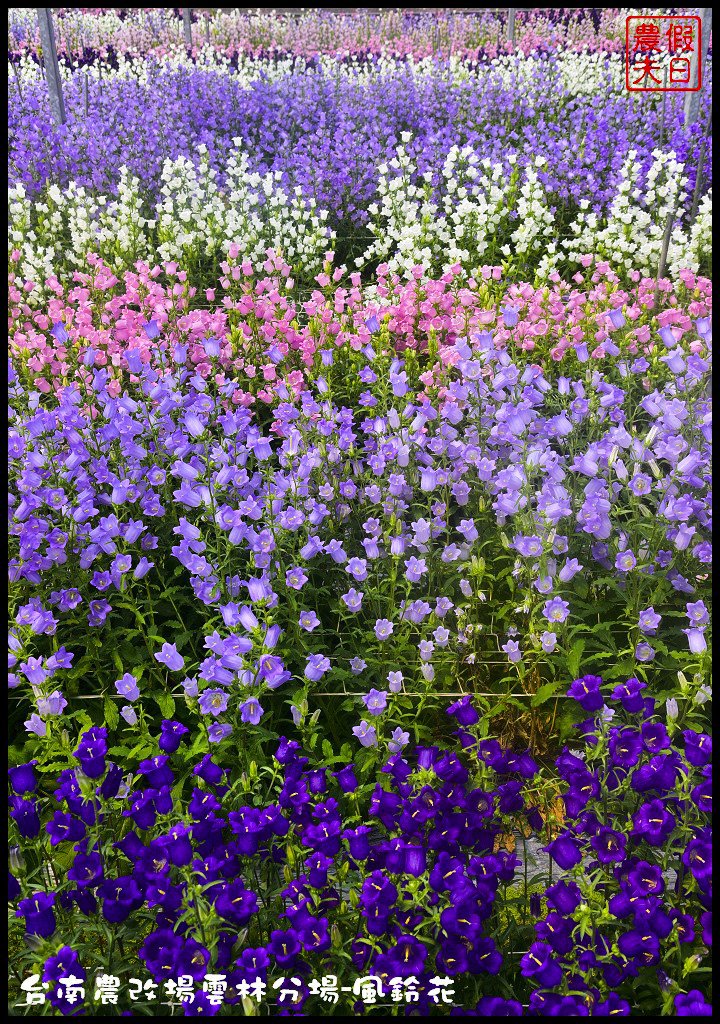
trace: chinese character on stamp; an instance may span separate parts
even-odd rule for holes
[[[676,92],[699,91],[702,85],[701,19],[697,16],[683,15],[631,15],[626,18],[626,88],[632,92],[656,92],[663,91]]]

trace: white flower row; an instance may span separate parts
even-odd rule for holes
[[[453,84],[469,83],[491,89],[495,87],[517,89],[525,101],[546,105],[550,76],[557,82],[554,91],[566,101],[568,97],[615,94],[629,96],[626,91],[625,56],[616,54],[563,52],[549,58],[532,54],[525,56],[521,54],[500,55],[488,62],[469,61],[457,56],[446,57],[441,64],[433,57],[399,59],[383,54],[368,61],[351,54],[343,60],[324,54],[311,59],[300,56],[287,55],[276,59],[258,58],[239,53],[234,68],[229,58],[212,46],[203,44],[194,58],[189,57],[184,49],[166,52],[151,52],[146,57],[128,59],[122,52],[116,56],[117,68],[100,60],[82,67],[82,72],[94,80],[137,80],[143,87],[152,87],[159,69],[170,72],[197,69],[230,77],[243,89],[261,79],[274,83],[292,75],[319,75],[364,85],[407,73],[420,82],[426,78],[436,78],[440,75]],[[37,81],[43,76],[39,64],[24,53],[15,68],[8,62],[9,89],[13,89],[12,79],[18,74],[22,83]],[[79,61],[61,59],[59,63],[62,80],[68,83],[80,68]]]
[[[684,168],[673,152],[654,151],[644,190],[637,186],[642,168],[632,150],[622,166],[618,188],[605,216],[598,216],[584,199],[576,219],[561,231],[539,176],[547,161],[541,155],[522,174],[516,166],[510,172],[467,147],[450,149],[441,169],[444,186],[440,200],[434,193],[430,171],[417,181],[416,168],[406,148],[412,137],[406,131],[392,161],[379,167],[379,202],[370,205],[368,231],[373,238],[355,262],[359,268],[380,261],[405,277],[419,263],[442,273],[458,262],[469,275],[485,264],[503,264],[515,273],[546,277],[553,269],[572,270],[586,252],[603,257],[619,272],[656,273],[668,217],[677,221],[690,202]],[[72,182],[65,190],[50,185],[41,202],[31,202],[21,184],[8,190],[8,249],[19,250],[21,276],[39,283],[54,275],[60,278],[84,266],[87,251],[96,252],[118,273],[139,259],[175,261],[190,267],[222,260],[233,242],[250,261],[262,260],[268,247],[282,252],[300,280],[311,281],[322,269],[324,252],[333,246],[327,211],[316,209],[315,201],[282,186],[280,172],[263,176],[251,171],[241,138],[235,138],[227,159],[225,186],[219,188],[216,171],[209,166],[206,146],[200,146],[196,163],[185,157],[165,161],[160,195],[152,210],[144,206],[140,181],[122,167],[117,198],[99,197]],[[676,223],[670,239],[666,274],[677,281],[681,268],[696,271],[711,258],[712,193],[707,194],[689,231]]]
[[[335,235],[326,225],[327,211],[315,209],[315,200],[303,200],[298,188],[289,194],[279,185],[279,173],[262,176],[249,170],[247,155],[241,151],[241,140],[236,138],[228,159],[226,188],[221,192],[216,183],[216,172],[209,167],[205,147],[201,145],[198,169],[186,157],[164,161],[161,194],[151,217],[145,217],[139,179],[131,176],[126,167],[121,168],[117,198],[98,197],[72,182],[64,191],[55,185],[48,187],[43,202],[32,203],[21,184],[8,189],[8,249],[21,251],[19,274],[40,284],[52,276],[62,277],[63,271],[85,266],[84,254],[93,250],[117,273],[144,259],[189,263],[224,258],[231,243],[236,243],[245,257],[253,261],[265,258],[267,248],[273,248],[311,279],[322,270],[323,256]]]
[[[538,276],[544,277],[563,260],[577,263],[585,252],[601,255],[620,271],[636,270],[647,276],[656,273],[669,214],[680,215],[688,206],[687,179],[674,153],[655,150],[644,193],[634,185],[642,171],[633,150],[622,167],[618,189],[605,218],[581,211],[566,233],[569,237],[561,238],[545,191],[534,166],[527,169],[521,180],[516,169],[508,179],[501,166],[481,158],[469,147],[451,149],[442,168],[446,192],[441,202],[432,199],[431,173],[424,174],[424,185],[414,185],[410,180],[416,169],[405,148],[410,134],[406,132],[393,160],[379,167],[380,204],[371,204],[369,229],[375,237],[362,256],[355,259],[358,267],[380,258],[395,272],[405,275],[420,262],[444,271],[457,262],[468,272],[475,272],[480,265],[504,261],[528,267],[539,259]],[[688,232],[677,225],[672,232],[668,255],[667,271],[675,280],[683,267],[697,272],[702,258],[711,256],[712,193],[704,198],[698,217]],[[544,157],[536,157],[535,168],[545,166]],[[509,236],[511,241],[497,246],[498,238]]]
[[[599,219],[594,213],[580,213],[570,228],[572,238],[561,241],[571,260],[577,260],[582,253],[591,252],[604,256],[618,270],[637,270],[646,275],[654,274],[658,267],[668,216],[675,218],[686,208],[689,201],[687,190],[688,178],[683,175],[684,166],[676,160],[674,152],[664,153],[656,149],[653,153],[654,163],[648,171],[644,193],[635,184],[640,178],[641,169],[635,150],[629,153],[620,171],[620,182],[606,218]],[[701,256],[699,238],[677,226],[672,231],[668,252],[667,273],[677,281],[680,269],[687,268],[697,272]]]

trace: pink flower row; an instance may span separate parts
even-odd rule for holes
[[[44,283],[53,296],[42,311],[31,310],[25,298],[38,285],[9,275],[9,348],[16,361],[27,366],[35,387],[46,393],[72,379],[90,378],[90,366],[107,366],[111,373],[110,389],[120,393],[130,351],[147,364],[161,351],[177,359],[176,345],[183,347],[183,358],[205,379],[215,372],[218,385],[242,373],[247,384],[235,390],[233,402],[249,406],[257,399],[272,402],[278,361],[292,350],[298,353],[298,367],[282,380],[297,391],[318,349],[347,345],[358,351],[373,338],[368,323],[384,324],[388,339],[398,351],[426,349],[433,338],[437,348],[437,362],[422,378],[427,388],[440,379],[442,368],[457,361],[456,339],[490,329],[497,347],[533,352],[558,362],[582,344],[596,361],[607,355],[603,344],[618,336],[609,314],[621,310],[625,322],[622,348],[630,355],[648,349],[658,331],[670,326],[677,343],[694,328],[693,319],[711,313],[711,281],[683,271],[678,295],[669,281],[660,282],[664,308],[652,318],[656,281],[633,274],[634,288],[624,291],[609,265],[584,256],[585,275],[575,274],[576,288],[565,286],[555,274],[544,288],[526,283],[503,285],[501,267],[484,267],[478,280],[462,280],[459,264],[439,279],[429,279],[423,267],[415,267],[411,281],[403,282],[383,265],[378,268],[374,293],[368,294],[357,273],[349,275],[349,287],[340,268],[332,268],[332,253],[326,253],[325,271],[316,278],[318,286],[304,303],[293,299],[290,267],[270,250],[264,264],[254,266],[231,247],[218,289],[206,290],[207,307],[196,305],[196,290],[175,262],[153,267],[140,261],[119,280],[95,254],[87,257],[89,273],[75,272],[75,285],[66,292],[56,278]],[[208,339],[216,339],[217,356],[210,355]],[[695,338],[689,348],[700,352],[702,342]],[[14,251],[10,266],[20,258]]]
[[[440,12],[411,21],[398,15],[380,18],[363,14],[322,15],[309,12],[299,19],[277,16],[258,19],[233,11],[214,17],[211,30],[206,29],[204,16],[192,27],[193,53],[196,57],[208,37],[214,49],[229,57],[239,52],[254,55],[275,48],[300,56],[312,57],[322,54],[383,54],[421,58],[439,53],[475,59],[481,50],[492,57],[515,50],[526,55],[540,48],[577,51],[621,52],[625,46],[624,23],[619,22],[620,9],[601,9],[596,32],[592,18],[582,16],[580,9],[564,20],[555,20],[548,9],[534,9],[517,16],[514,46],[506,37],[505,26],[492,13],[480,16]],[[106,56],[111,45],[115,52],[137,56],[172,53],[185,46],[182,22],[173,17],[160,17],[158,8],[147,12],[136,8],[108,34],[108,20],[98,21],[96,28],[91,17],[82,19],[82,43]],[[77,25],[63,17],[62,9],[56,11],[57,52],[74,58],[81,43]],[[39,32],[17,41],[11,32],[8,42],[14,52],[37,52],[40,45]]]

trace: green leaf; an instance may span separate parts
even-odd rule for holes
[[[39,773],[59,772],[67,769],[73,767],[74,763],[73,761],[69,760],[64,762],[54,762],[47,764],[34,766]]]
[[[120,716],[116,703],[108,697],[104,697],[104,712],[106,723],[111,730],[115,730],[119,724]]]
[[[195,737],[187,755],[188,758],[192,758],[199,754],[203,750],[207,742],[205,736],[202,732],[198,732]]]
[[[514,706],[525,712],[527,711],[527,707],[524,702],[511,695],[503,695],[498,704],[488,711],[488,717],[492,718],[498,713],[503,713],[508,705]]]
[[[93,658],[87,654],[76,664],[70,672],[68,678],[73,680],[79,678],[87,670],[88,670],[93,663]]]
[[[181,630],[176,634],[175,639],[175,643],[178,650],[183,649],[187,643],[191,636],[190,632],[185,630]]]
[[[145,625],[145,619],[141,612],[137,608],[131,604],[127,602],[119,601],[115,601],[115,607],[120,607],[132,612],[143,625]]]
[[[580,660],[585,647],[585,640],[581,638],[575,641],[568,655],[568,670],[572,678],[578,678],[580,669]]]
[[[327,759],[333,759],[334,756],[332,746],[328,740],[323,740],[322,745],[322,750],[323,756]]]
[[[144,645],[134,644],[131,642],[123,642],[119,652],[125,666],[130,668],[135,673],[137,678],[137,666],[142,663],[148,661],[148,656]],[[140,631],[132,631],[134,635]],[[126,638],[128,633],[125,633]]]
[[[152,744],[148,740],[144,738],[130,750],[128,757],[129,760],[135,759],[142,760],[151,756],[154,752]]]
[[[559,681],[543,684],[532,698],[531,703],[531,707],[537,707],[541,705],[552,696],[554,695],[561,684]]]
[[[155,694],[154,698],[164,718],[168,720],[171,719],[175,712],[175,702],[171,695],[167,694]]]
[[[92,727],[93,723],[91,718],[84,710],[78,710],[69,714],[65,714],[65,718],[71,718],[78,721],[82,729],[87,729]]]
[[[192,769],[188,768],[172,789],[172,796],[174,802],[181,798],[184,785],[191,773]]]

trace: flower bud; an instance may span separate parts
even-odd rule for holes
[[[9,853],[9,866],[14,871],[22,870],[25,866],[25,861],[19,846],[15,845],[10,848]]]
[[[698,969],[702,962],[702,958],[700,955],[694,954],[685,959],[683,966],[683,977],[684,977]]]

